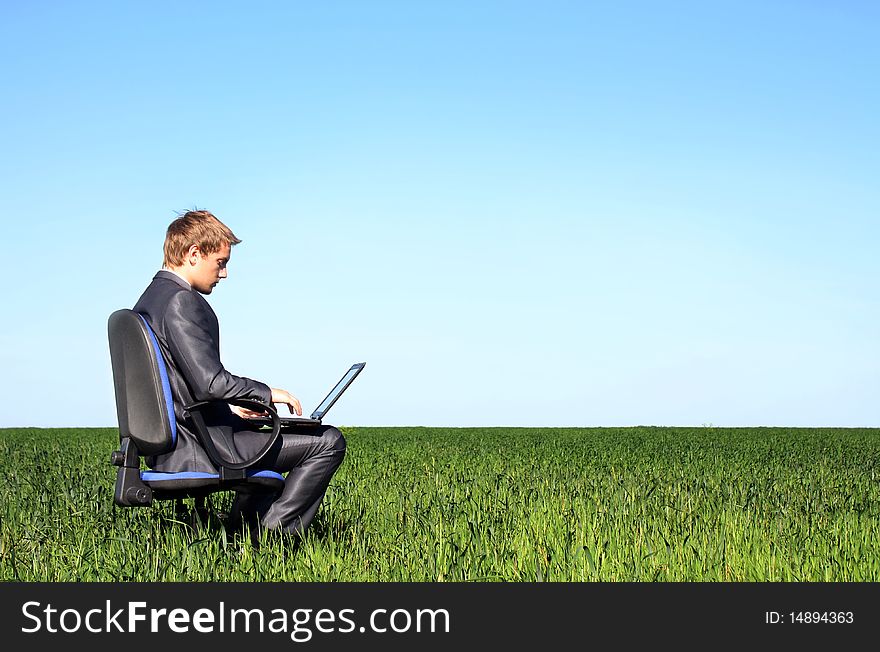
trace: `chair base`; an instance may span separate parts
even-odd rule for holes
[[[155,500],[163,500],[185,498],[202,498],[221,491],[276,493],[282,491],[284,484],[284,477],[279,473],[267,470],[247,470],[243,477],[232,480],[223,480],[220,473],[196,472],[186,472],[168,473],[153,471],[140,471],[134,468],[123,466],[118,469],[114,497],[114,504],[125,507],[148,506]]]

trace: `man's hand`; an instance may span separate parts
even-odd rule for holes
[[[282,389],[271,388],[272,397],[271,398],[272,403],[287,404],[289,409],[292,414],[294,413],[298,416],[302,416],[302,408],[299,400],[288,392]]]
[[[245,419],[262,418],[268,414],[264,411],[256,411],[236,405],[230,404],[231,411],[240,417]]]

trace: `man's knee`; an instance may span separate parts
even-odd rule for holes
[[[332,451],[340,456],[344,456],[346,449],[346,441],[341,431],[335,427],[331,426],[325,429],[322,435],[326,449]]]

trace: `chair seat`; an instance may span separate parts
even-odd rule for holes
[[[221,487],[219,473],[190,471],[170,473],[151,471],[141,471],[140,476],[142,481],[152,489],[156,497],[162,497],[163,492],[172,492],[176,495],[185,495],[198,496],[226,489],[268,491],[275,490],[280,491],[284,484],[284,477],[278,472],[266,470],[248,470],[246,478],[232,486]]]

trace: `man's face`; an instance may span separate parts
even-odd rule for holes
[[[197,261],[190,276],[190,280],[192,287],[202,294],[210,294],[220,280],[227,277],[226,267],[230,258],[231,248],[228,243],[223,245],[219,251],[209,254],[204,254],[197,249]]]

